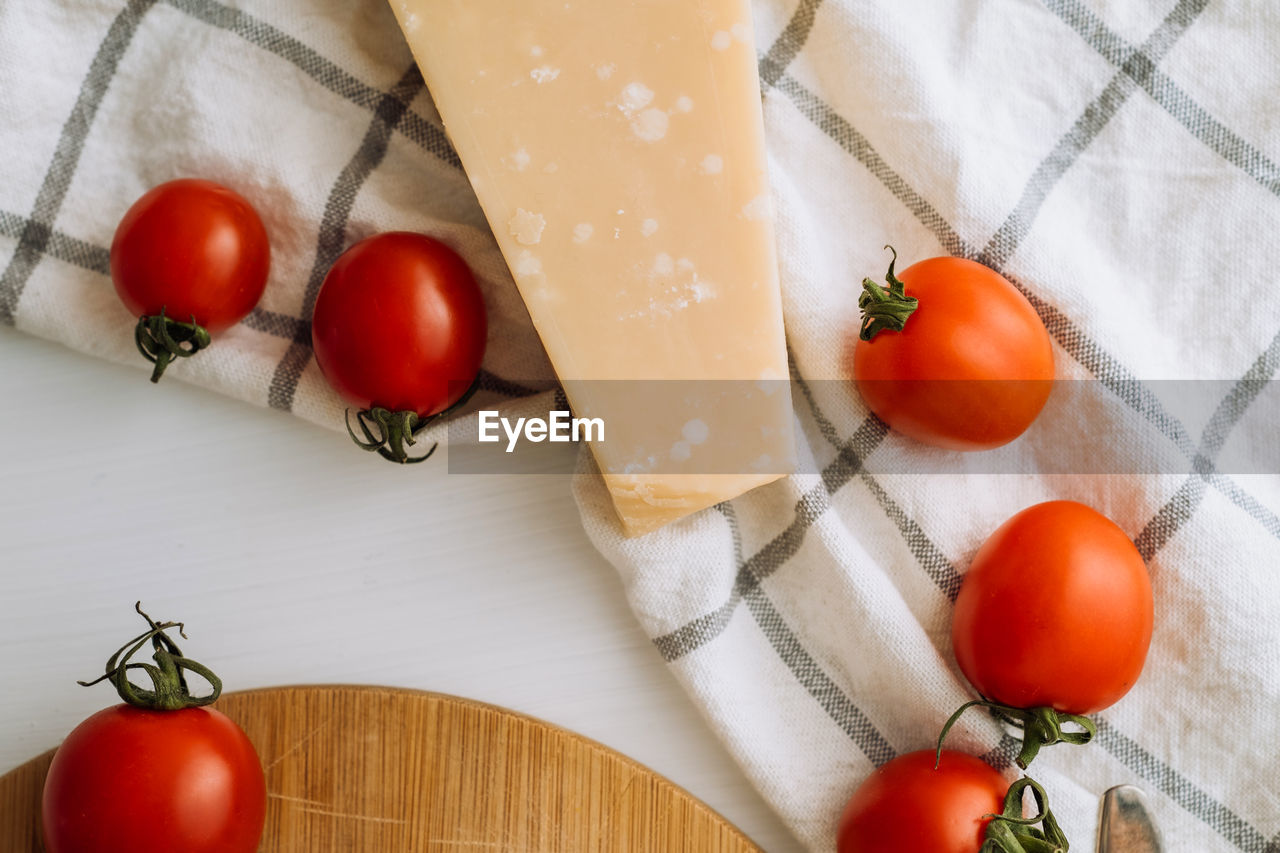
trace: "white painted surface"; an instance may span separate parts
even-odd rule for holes
[[[230,689],[305,683],[358,683],[402,686],[456,694],[513,708],[594,738],[653,768],[697,795],[771,852],[800,849],[718,743],[636,624],[613,571],[584,538],[566,480],[553,477],[448,475],[440,465],[398,469],[352,448],[344,435],[183,385],[175,373],[152,387],[145,372],[98,361],[0,327],[0,644],[5,662],[0,668],[0,773],[54,746],[82,717],[114,700],[109,687],[78,688],[75,679],[94,677],[114,648],[140,630],[132,605],[137,598],[156,617],[186,621],[188,654],[216,668]]]

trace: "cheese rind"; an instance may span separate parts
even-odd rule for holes
[[[647,415],[594,396],[592,380],[784,380],[788,376],[750,9],[747,0],[411,0],[390,0],[573,409],[644,428]],[[707,441],[699,445],[661,434],[674,411],[653,423],[652,446],[630,460],[616,447],[596,454],[626,531],[634,536],[775,479],[788,469],[792,442],[789,392],[753,410],[753,423],[706,423]],[[738,447],[732,431],[767,432],[773,438],[770,471],[759,472],[759,441],[743,442],[741,465],[725,467],[723,456]],[[656,455],[682,463],[714,444],[720,455],[715,473],[675,474],[652,462]]]

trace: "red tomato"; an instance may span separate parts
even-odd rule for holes
[[[1000,814],[1009,784],[996,770],[974,756],[945,749],[935,771],[935,751],[927,750],[901,755],[874,771],[854,794],[845,809],[838,828],[837,853],[903,853],[907,851],[927,851],[931,853],[977,853],[983,844],[985,829],[992,814]]]
[[[898,274],[907,298],[919,300],[900,331],[881,330],[869,340],[857,340],[853,355],[853,374],[866,405],[893,429],[929,445],[964,451],[990,449],[1013,441],[1029,427],[1047,402],[1054,374],[1052,345],[1046,329],[1028,300],[1000,274],[976,262],[956,257],[938,257],[915,263]]]
[[[152,711],[121,705],[95,713],[75,729],[57,751],[49,771],[43,797],[44,842],[49,853],[251,853],[257,850],[264,824],[266,799],[263,771],[254,748],[239,727],[219,711],[207,708],[188,708],[176,711]]]
[[[127,212],[116,230],[110,253],[111,274],[118,295],[134,316],[155,316],[164,311],[166,318],[183,323],[195,322],[213,335],[241,321],[260,300],[268,278],[270,255],[266,231],[255,209],[240,195],[220,185],[205,180],[185,179],[161,184],[143,195]]]
[[[378,407],[395,412],[409,411],[422,418],[445,410],[464,394],[478,373],[486,343],[487,323],[484,299],[466,263],[451,248],[425,235],[394,231],[367,238],[345,251],[329,270],[317,298],[311,327],[316,361],[330,385],[351,404],[363,410]]]
[[[955,605],[952,639],[959,666],[973,686],[987,699],[1018,708],[1048,707],[1060,712],[1083,715],[1102,710],[1120,699],[1136,683],[1144,665],[1152,633],[1153,604],[1149,573],[1136,547],[1117,525],[1090,507],[1071,501],[1051,501],[1026,508],[1001,525],[979,549],[965,577]]]

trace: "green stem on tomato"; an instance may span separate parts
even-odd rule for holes
[[[349,409],[346,421],[347,430],[353,441],[364,450],[379,453],[383,458],[402,464],[413,464],[423,462],[433,454],[438,445],[434,445],[421,457],[409,457],[404,445],[415,445],[414,433],[419,429],[419,419],[416,413],[410,410],[393,411],[380,407],[373,407],[357,413],[357,422],[364,436],[364,441],[357,437],[351,427]]]
[[[887,287],[879,285],[869,278],[864,278],[862,284],[863,289],[858,302],[862,317],[860,335],[861,340],[870,341],[882,330],[902,331],[908,319],[918,306],[918,299],[905,295],[904,284],[894,275],[894,266],[897,259],[896,251],[891,245],[885,245],[893,254],[886,276]]]
[[[983,844],[978,853],[1068,853],[1069,843],[1048,805],[1047,795],[1042,787],[1029,777],[1023,777],[1012,784],[1005,796],[1002,814],[986,816],[992,818],[987,826]],[[1023,818],[1023,795],[1027,788],[1031,788],[1037,807],[1037,813],[1032,818]],[[1035,824],[1041,824],[1041,828],[1036,828]]]
[[[157,384],[170,362],[176,358],[187,358],[210,345],[211,338],[207,330],[198,324],[193,316],[189,324],[166,317],[163,306],[158,315],[142,315],[135,327],[135,343],[140,353],[155,366],[150,380]]]
[[[966,702],[948,719],[940,733],[937,746],[938,761],[940,761],[943,742],[952,727],[967,709],[977,706],[987,707],[1005,722],[1023,731],[1022,748],[1015,760],[1019,768],[1026,769],[1042,747],[1061,742],[1078,745],[1088,744],[1096,734],[1096,725],[1086,716],[1056,711],[1051,707],[1019,708],[983,699]],[[1080,727],[1081,731],[1064,731],[1063,724],[1070,724]]]
[[[222,681],[205,666],[184,656],[178,646],[165,632],[176,627],[182,637],[186,637],[183,623],[175,622],[158,623],[141,610],[138,601],[134,608],[148,622],[149,630],[130,640],[108,659],[104,674],[91,681],[78,681],[81,686],[91,686],[107,679],[112,683],[123,701],[132,706],[149,710],[168,711],[210,705],[221,695]],[[206,680],[212,689],[208,696],[191,696],[183,671],[190,671]],[[155,665],[128,662],[149,640],[152,645]],[[151,678],[153,689],[149,690],[134,685],[128,678],[128,671],[141,669]]]
[[[464,394],[450,406],[440,412],[421,418],[411,410],[392,411],[382,407],[372,407],[357,412],[357,422],[364,437],[363,441],[352,429],[349,409],[346,414],[347,431],[355,444],[364,450],[377,453],[385,459],[401,464],[413,464],[422,462],[431,457],[439,445],[435,443],[423,456],[409,457],[405,445],[413,446],[418,435],[430,426],[465,405],[479,389],[479,379],[478,375]]]

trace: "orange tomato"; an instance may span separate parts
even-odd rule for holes
[[[1063,713],[1085,715],[1108,708],[1131,689],[1143,669],[1152,635],[1153,601],[1148,571],[1136,547],[1116,524],[1088,506],[1073,501],[1051,501],[1026,508],[1006,521],[982,544],[965,577],[955,605],[952,639],[957,661],[966,678],[986,699],[1017,708],[1047,707]]]
[[[1009,785],[999,773],[977,757],[945,749],[936,770],[933,749],[901,755],[875,770],[854,793],[841,816],[837,837],[837,853],[902,853],[906,851],[928,851],[932,853],[979,853],[991,815],[1000,813]]]
[[[937,257],[910,265],[895,280],[891,263],[888,277],[891,285],[901,284],[905,300],[918,300],[900,328],[874,329],[869,340],[859,338],[853,351],[853,374],[862,397],[871,410],[895,430],[927,444],[954,450],[970,451],[996,448],[1017,438],[1030,426],[1047,402],[1054,374],[1052,347],[1048,332],[1028,300],[1002,275],[976,262],[956,257]],[[877,308],[884,304],[864,292],[861,305]],[[884,298],[891,299],[886,289],[867,280],[863,288],[878,288]]]

